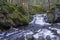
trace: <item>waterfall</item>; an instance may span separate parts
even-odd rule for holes
[[[33,16],[33,20],[28,24],[36,24],[44,26],[45,25],[52,25],[46,22],[47,20],[47,14],[37,14]]]
[[[7,31],[7,32],[0,32],[0,40],[60,40],[60,29],[57,28],[52,28],[53,26],[52,27],[48,26],[48,29],[44,28],[41,30],[41,28],[40,25],[42,25],[42,27],[46,25],[51,25],[51,24],[47,23],[47,14],[37,14],[33,16],[33,20],[29,24],[33,25],[34,24],[35,25],[34,27],[28,26],[28,27],[26,27],[24,26],[24,28],[26,28],[27,30],[17,29],[17,28],[12,28],[12,29],[10,29],[10,31]],[[36,26],[36,24],[39,25],[39,27],[38,26]],[[36,26],[36,27],[35,26]]]

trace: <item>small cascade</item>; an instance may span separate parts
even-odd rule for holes
[[[8,31],[5,32],[0,32],[0,40],[60,40],[60,29],[57,28],[52,28],[53,26],[51,27],[51,26],[48,26],[48,28],[43,28],[41,29],[41,27],[45,26],[45,25],[51,25],[51,24],[47,23],[47,17],[46,14],[37,14],[33,16],[33,20],[30,22],[28,27],[25,27],[25,29],[23,28],[22,29],[13,28]],[[35,25],[35,26],[30,26],[30,24],[32,25]],[[37,25],[39,25],[39,27]],[[56,27],[58,26],[58,25]],[[41,26],[41,27],[40,26]],[[25,30],[26,29],[26,30]]]
[[[37,14],[33,16],[33,20],[28,24],[36,24],[44,26],[45,25],[52,25],[46,22],[47,20],[47,14]]]

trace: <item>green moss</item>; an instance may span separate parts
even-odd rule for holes
[[[29,22],[29,18],[28,19],[27,12],[22,8],[22,6],[17,6],[17,5],[10,4],[6,2],[2,2],[0,1],[0,14],[5,15],[2,17],[5,18],[7,20],[8,19],[10,22],[8,23],[8,21],[7,21],[7,24],[12,24],[9,26],[16,24],[15,21],[17,22],[18,21],[19,22],[19,26],[22,23],[22,25]],[[3,21],[4,19],[2,19]],[[15,20],[15,19],[17,19]],[[1,19],[1,18],[0,18]],[[11,20],[11,21],[10,20]],[[5,23],[5,22],[4,22]]]

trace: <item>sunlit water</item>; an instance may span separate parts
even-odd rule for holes
[[[0,40],[28,40],[28,38],[27,39],[27,35],[31,35],[29,36],[28,37],[32,38],[31,37],[33,36],[34,40],[39,40],[39,36],[40,38],[41,36],[45,39],[43,40],[47,40],[46,37],[49,36],[50,36],[50,39],[53,40],[60,40],[60,29],[54,28],[49,27],[51,24],[47,23],[47,18],[46,14],[37,14],[33,16],[33,20],[30,22],[28,27],[25,28],[28,30],[24,30],[13,28],[11,29],[11,33],[10,31],[4,32],[0,32]],[[58,36],[53,34],[55,33],[54,32],[50,31],[54,29],[57,30]],[[45,28],[41,29],[42,27],[47,26],[48,25],[48,29]],[[37,26],[33,26],[35,25],[39,25],[39,27]],[[29,25],[34,25],[32,26]],[[41,27],[40,28],[40,26],[41,26]],[[38,30],[37,31],[37,29],[38,29]],[[14,31],[13,32],[13,30],[14,30]],[[34,31],[33,32],[33,30],[34,30]],[[31,40],[32,40],[33,39],[31,39]]]

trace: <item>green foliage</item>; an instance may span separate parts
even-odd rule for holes
[[[31,14],[39,13],[43,11],[43,4],[39,4],[37,5],[30,5],[29,12]]]
[[[7,25],[7,24],[12,24],[10,25],[11,26],[11,25],[16,25],[16,22],[17,22],[17,24],[19,24],[20,25],[22,23],[22,25],[29,22],[29,18],[28,19],[27,12],[21,6],[14,5],[6,2],[2,2],[2,1],[0,1],[0,14],[2,14],[3,16],[2,20],[6,21],[5,20],[8,20],[6,22],[3,22],[4,23]],[[1,19],[1,17],[0,18]],[[2,23],[2,22],[0,21]],[[6,22],[8,22],[6,23]],[[5,19],[5,20],[4,19]],[[9,22],[9,23],[8,23]],[[18,23],[19,22],[19,23]]]
[[[57,8],[59,8],[60,10],[60,4],[55,4]]]
[[[52,22],[56,21],[54,20],[55,18],[55,11],[56,9],[54,8],[59,8],[60,10],[60,4],[56,4],[52,5],[46,12],[48,17],[48,22],[52,23]]]

